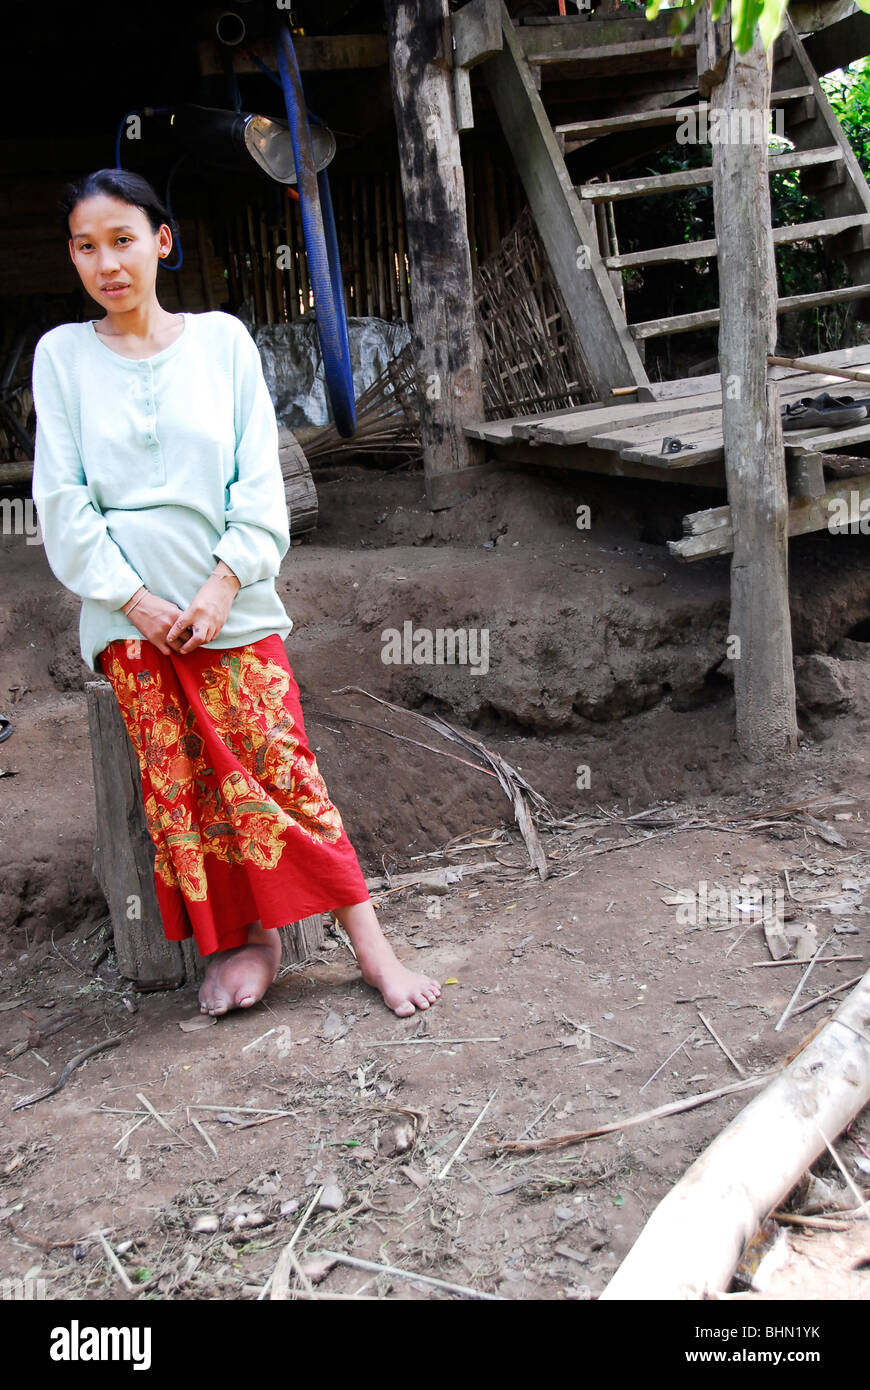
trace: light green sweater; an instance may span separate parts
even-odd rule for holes
[[[277,422],[255,342],[239,319],[220,311],[184,314],[184,331],[168,348],[144,360],[130,360],[113,351],[95,331],[95,321],[60,325],[41,337],[34,352],[32,382],[37,419],[33,490],[49,566],[63,585],[81,597],[80,642],[83,661],[96,672],[96,656],[112,639],[142,636],[120,609],[142,585],[184,610],[221,559],[241,581],[225,626],[207,648],[243,646],[276,632],[284,639],[293,627],[273,584],[290,543],[286,502],[279,462]]]

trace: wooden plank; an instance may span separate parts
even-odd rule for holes
[[[583,136],[594,138],[608,134],[672,125],[691,116],[696,117],[710,110],[709,102],[699,102],[691,105],[664,107],[643,112],[631,112],[595,119],[557,124],[554,128],[556,133],[565,136]],[[771,110],[775,109],[776,105],[786,105],[813,95],[813,88],[807,85],[775,92],[771,98]]]
[[[643,413],[603,422],[598,431],[594,429],[595,421],[590,419],[591,428],[584,432],[583,438],[593,447],[620,451],[634,449],[645,455],[646,446],[661,442],[663,435],[678,436],[687,443],[696,443],[703,447],[716,439],[721,444],[721,392],[717,390],[684,400],[679,398],[661,402],[662,410],[656,412],[648,405]],[[812,377],[783,384],[783,402],[801,397]],[[827,379],[816,378],[813,384],[816,390],[818,381]],[[559,422],[554,422],[554,428],[558,430]],[[631,457],[638,459],[638,454],[632,453]],[[568,420],[567,429],[573,426]]]
[[[674,317],[636,323],[629,326],[632,334],[637,340],[692,331],[717,325],[720,320],[719,308]],[[850,302],[856,299],[870,297],[870,283],[808,294],[783,297],[777,302],[777,315],[783,314],[832,303]]]
[[[482,350],[476,320],[461,152],[454,109],[449,26],[445,26],[443,0],[395,0],[387,9],[391,82],[407,228],[414,327],[415,364],[420,385],[420,429],[428,505],[433,508],[446,504],[435,500],[440,476],[483,463],[483,449],[463,432],[464,423],[483,419]]]
[[[716,238],[697,242],[686,242],[634,253],[605,257],[605,265],[610,269],[622,269],[634,266],[714,258],[718,255]],[[870,214],[853,214],[845,217],[822,219],[812,222],[785,225],[773,228],[774,245],[783,245],[806,240],[832,237],[858,226],[870,226]]]
[[[806,54],[816,73],[822,75],[847,66],[854,61],[870,53],[870,16],[862,12],[853,12],[809,35],[803,41]]]
[[[835,452],[838,447],[845,448],[853,445],[870,441],[870,424],[866,425],[859,425],[836,431],[823,432],[803,431],[788,431],[786,437],[786,451],[787,455],[793,450],[820,452]]]
[[[300,71],[319,71],[327,73],[340,70],[367,69],[386,67],[388,60],[387,40],[383,34],[346,34],[311,36],[293,33],[293,44]],[[202,39],[196,45],[200,75],[214,76],[223,74],[222,45],[215,39]],[[234,49],[233,62],[235,72],[260,74],[260,70],[252,58]],[[257,55],[276,72],[277,64],[271,52]]]
[[[697,376],[650,383],[650,390],[655,400],[680,398],[696,392],[701,393],[719,388],[720,378],[717,372]],[[839,366],[859,369],[866,364],[870,364],[870,344],[860,344],[851,348],[834,350],[811,356],[807,355],[802,360],[810,365],[826,365],[832,368]],[[788,381],[799,380],[794,370],[778,367],[769,367],[768,379]],[[806,380],[807,386],[837,384],[834,376],[813,379],[809,373],[801,373],[800,381]]]
[[[604,183],[580,184],[577,192],[586,201],[613,201],[651,195],[713,183],[713,165],[702,168],[678,171],[662,175],[653,175]],[[840,144],[819,148],[798,150],[770,156],[767,161],[770,173],[781,172],[807,168],[818,165],[843,163],[844,158]]]
[[[721,400],[719,393],[711,393],[678,402],[667,401],[620,407],[616,406],[590,412],[586,419],[579,415],[543,422],[533,428],[526,436],[534,442],[570,445],[595,441],[601,438],[609,439],[612,433],[631,435],[633,429],[654,428],[665,433],[675,433],[671,425],[696,412],[703,412]],[[617,448],[615,444],[608,443],[603,446]],[[658,422],[654,426],[648,422]],[[603,447],[596,442],[595,447]]]
[[[519,467],[552,468],[618,477],[626,477],[671,483],[676,482],[725,490],[724,472],[720,464],[696,467],[688,480],[679,470],[641,466],[622,459],[615,453],[590,449],[584,445],[569,447],[550,445],[532,445],[528,441],[518,440],[511,444],[492,445],[493,457],[502,464]]]
[[[688,66],[694,59],[696,45],[693,37],[688,34],[681,37],[681,52],[674,52],[675,39],[670,37],[651,38],[611,44],[602,44],[591,47],[582,46],[527,54],[527,61],[530,66],[551,67],[562,65],[582,66],[586,64],[594,65],[596,70],[605,71],[608,63],[613,60],[628,59],[640,59],[641,66],[646,69],[660,66],[663,59],[672,61],[674,65]]]
[[[790,500],[787,519],[787,532],[789,537],[827,529],[838,516],[831,504],[842,503],[847,507],[851,518],[858,521],[870,506],[870,476],[865,474],[845,479],[826,489],[821,496],[813,498],[794,497]],[[677,559],[689,561],[727,554],[733,552],[733,531],[730,506],[684,517],[683,524],[687,534],[682,540],[668,542],[669,552]],[[703,522],[705,517],[711,517],[710,523]]]
[[[669,33],[672,16],[664,11],[651,21],[647,21],[643,15],[600,15],[574,14],[566,16],[527,16],[516,31],[518,41],[527,60],[538,53],[548,53],[579,48],[597,49],[609,43],[621,43],[652,38],[665,38]]]
[[[502,7],[503,49],[481,69],[515,162],[554,273],[599,396],[605,399],[612,385],[649,385],[638,350],[630,334],[597,246],[594,229],[574,190],[545,109],[532,83],[507,9]]]

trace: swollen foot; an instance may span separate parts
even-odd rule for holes
[[[260,1000],[276,977],[281,957],[281,943],[277,930],[267,931],[257,924],[252,924],[248,930],[247,945],[215,954],[209,958],[205,978],[199,992],[201,1012],[217,1016],[236,1008],[248,1008]]]

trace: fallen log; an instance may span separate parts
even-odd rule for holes
[[[723,1131],[662,1200],[600,1298],[607,1300],[691,1300],[726,1291],[742,1252],[761,1222],[777,1207],[823,1150],[870,1100],[870,970],[824,1027]]]

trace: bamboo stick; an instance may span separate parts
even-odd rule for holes
[[[395,176],[393,171],[388,171],[385,177],[385,199],[386,245],[388,264],[389,308],[390,319],[394,321],[399,318],[398,281],[394,224],[394,211],[395,201],[392,183]]]
[[[335,183],[333,194],[342,273],[342,284],[346,316],[350,317],[353,311],[352,307],[350,274],[351,268],[346,199],[346,182],[342,180]]]
[[[375,252],[375,261],[377,302],[376,313],[379,318],[386,319],[388,315],[386,303],[386,284],[384,272],[384,220],[383,207],[384,195],[383,180],[382,176],[377,176],[374,181]]]
[[[259,247],[267,323],[272,324],[276,321],[276,317],[273,297],[272,272],[269,255],[269,242],[263,206],[262,202],[258,205],[257,214],[257,228],[259,235]]]
[[[363,231],[363,254],[365,278],[365,316],[371,316],[373,312],[373,276],[371,246],[371,225],[369,208],[368,181],[364,179],[361,184],[361,208]]]
[[[237,305],[240,299],[238,288],[235,260],[235,254],[230,219],[224,219],[224,242],[226,250],[225,261],[228,273],[228,282],[232,304]]]
[[[399,285],[400,314],[403,321],[410,322],[412,317],[410,309],[406,233],[403,195],[400,178],[397,170],[394,183],[397,233],[397,250]]]
[[[359,180],[354,176],[351,180],[350,189],[352,217],[352,252],[354,315],[363,317],[364,311],[361,289],[360,237],[359,228]]]
[[[303,316],[312,311],[312,298],[306,249],[299,205],[294,203],[294,235],[300,291],[300,312]]]
[[[690,1300],[726,1290],[742,1252],[762,1220],[780,1203],[824,1148],[870,1100],[870,970],[819,1033],[720,1134],[659,1204],[630,1252],[600,1297],[604,1300]]]
[[[252,285],[256,319],[257,323],[263,323],[265,319],[265,305],[263,295],[260,260],[254,228],[252,203],[248,202],[245,211],[245,224],[247,236],[247,248],[250,259]]]
[[[238,252],[238,277],[242,300],[246,300],[250,297],[249,292],[249,283],[247,259],[242,219],[242,212],[238,211],[234,219],[236,243]]]
[[[809,373],[845,379],[870,384],[870,374],[862,374],[854,370],[845,368],[836,368],[811,364],[799,359],[794,359],[768,354],[767,361],[771,365],[793,368],[800,373]]]
[[[294,235],[295,206],[293,201],[288,195],[285,202],[284,218],[285,242],[289,250],[287,270],[288,280],[288,322],[298,319],[300,311],[300,298]]]
[[[200,268],[200,273],[206,310],[213,310],[215,306],[210,274],[210,259],[208,253],[205,228],[202,217],[198,215],[196,221]]]
[[[478,267],[475,184],[476,174],[476,159],[470,156],[464,164],[466,211],[466,219],[469,230],[469,248],[471,257],[472,271],[476,274]]]
[[[281,241],[281,225],[273,225],[269,232],[271,262],[273,274],[277,321],[284,324],[288,317],[285,293],[285,286],[284,273],[279,267],[278,247]]]

